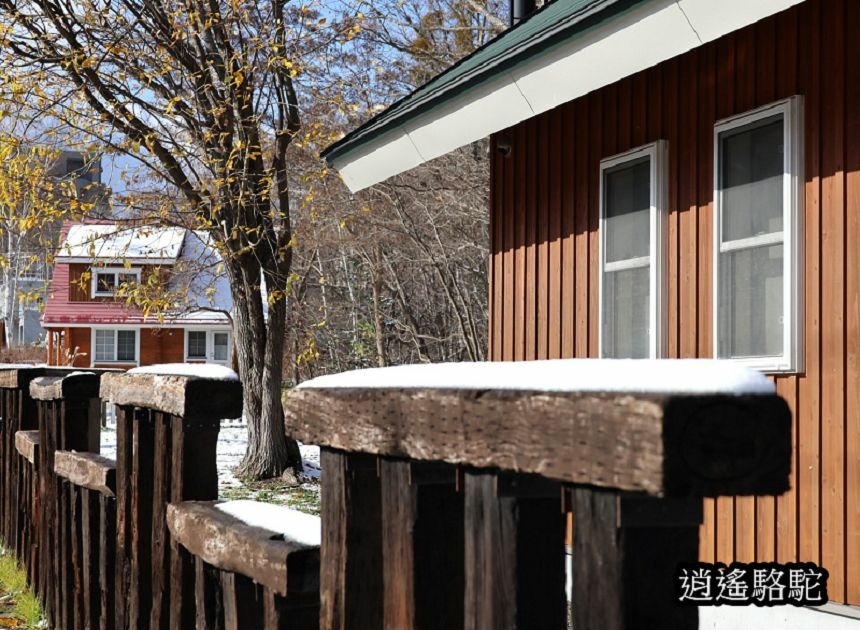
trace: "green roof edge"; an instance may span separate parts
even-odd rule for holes
[[[547,53],[559,45],[584,34],[596,27],[607,23],[649,0],[555,0],[547,4],[514,27],[505,31],[384,110],[322,151],[321,155],[331,166],[335,159],[345,156],[369,142],[390,134],[405,123],[434,108],[440,106],[515,67]],[[456,73],[466,64],[475,65],[474,69]]]

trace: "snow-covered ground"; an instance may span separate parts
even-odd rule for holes
[[[297,509],[314,513],[318,512],[320,464],[319,447],[311,445],[300,445],[304,466],[304,473],[299,475],[299,485],[289,485],[285,482],[278,480],[247,484],[237,478],[234,472],[245,453],[247,446],[247,424],[225,421],[221,426],[217,448],[216,460],[219,479],[219,497],[226,499],[251,499],[291,506]],[[116,437],[115,424],[101,431],[101,455],[111,458],[116,458]]]

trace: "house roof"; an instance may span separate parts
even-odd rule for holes
[[[62,233],[63,241],[56,262],[42,320],[45,326],[134,325],[150,327],[173,326],[228,326],[230,321],[226,313],[233,309],[228,278],[218,267],[220,256],[210,244],[207,234],[181,228],[118,228],[116,224],[65,224]],[[70,301],[70,263],[126,264],[131,265],[170,265],[173,271],[170,280],[170,290],[184,290],[188,297],[188,304],[173,314],[167,313],[161,321],[153,314],[147,315],[140,308],[117,301]],[[86,251],[95,255],[82,255]]]
[[[115,223],[95,224],[71,224],[54,260],[60,263],[90,262],[144,264],[174,264],[179,256],[184,241],[186,229],[174,227],[160,227],[122,226]]]
[[[348,187],[354,192],[548,110],[792,6],[803,0],[584,0],[555,0],[519,23],[327,148],[322,154],[331,165],[339,170]]]

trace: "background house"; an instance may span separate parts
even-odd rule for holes
[[[490,301],[490,357],[498,361],[566,357],[717,357],[742,362],[769,374],[794,414],[794,460],[790,492],[778,497],[731,497],[705,501],[699,555],[706,561],[812,561],[828,569],[830,601],[853,605],[828,611],[856,617],[860,598],[860,252],[860,32],[860,4],[844,0],[617,2],[557,0],[331,147],[326,155],[354,191],[492,133]],[[702,608],[702,627],[844,627],[845,619],[787,607],[738,611]]]
[[[231,302],[228,281],[218,269],[219,258],[198,233],[177,227],[154,228],[111,223],[87,223],[64,225],[62,242],[57,252],[51,286],[42,322],[48,333],[47,355],[49,365],[68,364],[83,367],[124,367],[175,362],[208,362],[226,364],[230,359],[232,343],[230,316]],[[146,288],[153,277],[165,285],[173,306],[158,316],[128,303],[127,295],[137,287]]]
[[[4,233],[0,243],[0,253],[5,259],[0,287],[0,317],[4,330],[1,342],[7,346],[30,344],[44,340],[44,331],[41,325],[41,318],[52,270],[47,261],[49,255],[58,243],[62,222],[59,218],[48,225],[40,226],[37,234],[21,229],[13,217],[3,228]],[[105,190],[101,183],[101,166],[99,157],[76,151],[66,150],[45,157],[51,162],[45,166],[44,173],[46,177],[57,180],[73,180],[78,199],[92,201],[104,197]]]

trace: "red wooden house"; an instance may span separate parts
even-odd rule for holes
[[[701,609],[702,627],[841,627],[860,613],[860,321],[860,2],[849,0],[555,0],[329,148],[325,155],[355,191],[485,136],[491,135],[490,356],[497,361],[566,357],[718,357],[746,364],[769,374],[794,412],[794,460],[791,490],[781,497],[739,497],[705,501],[700,555],[705,561],[813,561],[830,571],[829,590],[833,615],[790,607],[751,610]]]
[[[162,363],[193,362],[228,363],[231,349],[230,294],[226,278],[218,271],[218,255],[204,243],[206,238],[190,230],[175,227],[161,228],[126,226],[114,223],[87,223],[64,225],[61,246],[57,252],[51,285],[43,317],[43,325],[48,334],[48,364],[70,364],[80,367],[116,367],[123,368]],[[167,278],[169,292],[182,299],[160,319],[128,303],[123,293],[147,282],[153,274]]]

